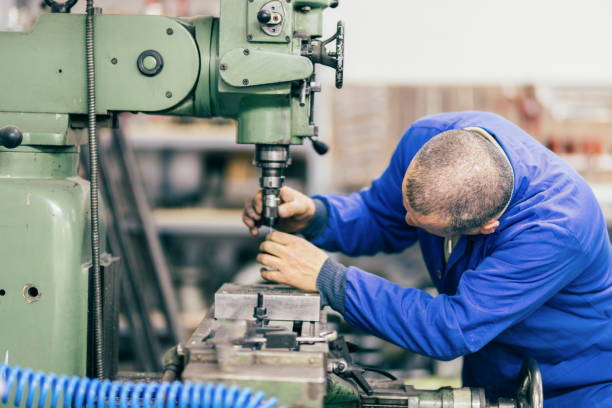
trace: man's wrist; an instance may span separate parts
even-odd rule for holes
[[[323,265],[318,275],[316,285],[321,297],[321,307],[329,306],[342,314],[344,313],[345,298],[346,290],[346,272],[347,268],[343,265],[328,258]]]
[[[328,210],[327,206],[323,200],[317,198],[313,198],[315,209],[314,215],[307,226],[298,232],[306,239],[310,241],[320,236],[325,230],[327,226],[328,218]]]

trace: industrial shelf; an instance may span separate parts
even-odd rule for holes
[[[248,237],[249,233],[247,228],[242,222],[242,211],[221,209],[190,207],[180,207],[182,208],[162,209],[155,209],[153,212],[153,217],[159,233],[164,234],[185,235],[239,237]]]

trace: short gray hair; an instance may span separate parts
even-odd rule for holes
[[[448,221],[448,226],[445,232],[451,234],[459,234],[474,228],[480,227],[503,211],[512,194],[514,177],[511,165],[500,148],[475,132],[464,130],[450,130],[434,136],[420,149],[413,159],[406,183],[406,194],[411,208],[422,215],[435,214]]]

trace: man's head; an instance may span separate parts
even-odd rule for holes
[[[436,235],[447,236],[458,234],[488,234],[493,232],[499,224],[498,219],[510,198],[513,190],[513,171],[503,152],[494,144],[476,132],[465,130],[450,130],[435,136],[418,151],[405,174],[402,188],[406,210],[406,222]]]

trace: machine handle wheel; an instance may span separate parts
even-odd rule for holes
[[[338,21],[337,25],[336,40],[336,61],[337,59],[335,84],[337,89],[341,89],[343,85],[344,63],[344,45],[345,29],[345,25],[343,21]]]
[[[332,37],[322,42],[322,52],[324,56],[322,63],[336,69],[335,84],[337,89],[341,89],[343,85],[344,61],[344,49],[345,25],[343,21],[338,21],[336,33]],[[336,52],[331,52],[326,55],[325,46],[335,40]]]
[[[524,362],[519,375],[519,388],[517,392],[517,400],[518,408],[543,408],[543,394],[542,375],[538,363],[533,358],[529,358]]]

